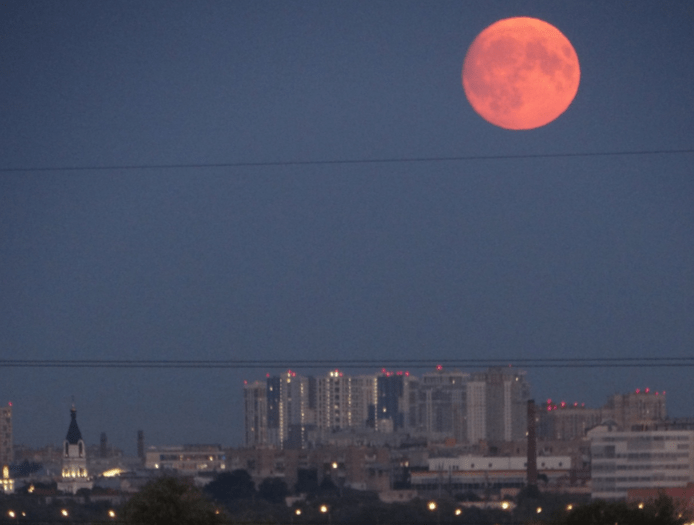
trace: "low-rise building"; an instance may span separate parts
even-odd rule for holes
[[[455,494],[470,492],[482,494],[497,493],[507,489],[520,489],[527,484],[527,458],[520,456],[494,457],[468,455],[455,457],[438,457],[430,458],[428,471],[411,472],[411,486],[424,494],[428,492]],[[571,458],[567,456],[546,456],[537,458],[537,470],[540,477],[550,486],[562,480],[568,480],[571,469]]]
[[[694,480],[694,431],[686,430],[666,430],[618,431],[615,424],[606,423],[587,432],[591,442],[591,462],[592,499],[625,500],[630,489],[650,488],[649,489],[684,487]]]
[[[165,469],[176,470],[182,473],[194,473],[206,471],[212,472],[226,470],[226,454],[220,445],[185,445],[181,446],[151,447],[146,451],[145,468],[152,469]]]

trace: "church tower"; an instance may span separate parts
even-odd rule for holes
[[[93,484],[88,479],[86,447],[76,420],[76,411],[74,403],[70,411],[71,420],[63,446],[62,455],[62,478],[58,485],[58,489],[67,492],[75,493],[82,488],[87,488],[91,489]]]

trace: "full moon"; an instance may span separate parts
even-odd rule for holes
[[[501,20],[484,29],[471,44],[464,61],[462,73],[462,83],[468,100],[477,113],[494,125],[513,130],[525,130],[544,126],[558,117],[569,107],[577,92],[580,79],[580,69],[577,55],[571,43],[557,28],[542,20],[526,17],[515,17]]]

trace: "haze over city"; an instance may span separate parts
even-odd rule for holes
[[[116,3],[5,1],[0,9],[0,144],[0,401],[13,403],[13,441],[35,447],[63,441],[73,399],[86,443],[94,444],[105,431],[111,443],[133,454],[137,430],[144,430],[148,444],[243,443],[243,382],[292,369],[318,377],[337,367],[357,374],[402,367],[418,375],[443,362],[467,372],[493,361],[526,369],[532,397],[601,406],[609,395],[645,387],[667,391],[670,416],[693,416],[689,362],[666,359],[691,357],[694,340],[694,203],[693,150],[694,66],[692,62],[694,3],[673,1],[628,3],[511,1],[421,2],[231,2],[123,1]],[[486,122],[469,106],[460,80],[467,47],[486,26],[511,16],[534,16],[555,26],[574,44],[582,79],[574,101],[557,120],[531,131],[509,131]],[[152,368],[48,366],[72,360],[154,361]],[[252,367],[163,368],[171,360],[213,361],[254,360]],[[542,368],[543,359],[596,359],[588,366]]]

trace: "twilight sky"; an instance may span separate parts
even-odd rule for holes
[[[284,359],[432,359],[490,359],[691,357],[694,344],[694,39],[692,2],[405,1],[78,1],[9,0],[0,7],[0,359]],[[281,369],[132,369],[0,368],[0,402],[13,401],[15,442],[38,447],[64,440],[73,395],[84,440],[95,445],[104,431],[112,443],[134,454],[136,430],[144,430],[147,444],[242,443],[242,383]],[[477,34],[493,22],[510,16],[532,16],[554,24],[573,42],[582,68],[577,99],[558,120],[534,131],[507,131],[483,121],[467,103],[459,78],[466,50]],[[644,387],[666,391],[672,416],[692,416],[691,368],[526,368],[535,400],[550,397],[599,407],[610,394]],[[299,164],[306,161],[472,157],[489,156],[487,160]],[[690,151],[641,155],[498,158],[505,156],[662,151]],[[131,166],[278,163],[274,165],[124,169]],[[322,375],[328,368],[297,371]],[[379,364],[353,373],[377,372]]]

